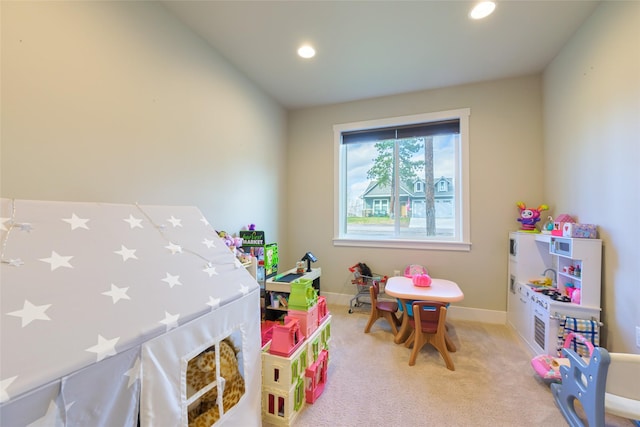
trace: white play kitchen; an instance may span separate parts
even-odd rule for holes
[[[559,328],[569,320],[590,330],[593,336],[598,340],[598,330],[601,325],[600,320],[601,272],[602,240],[593,238],[576,238],[524,232],[511,232],[509,236],[510,242],[508,276],[508,298],[507,321],[518,333],[533,355],[540,354],[557,355]]]

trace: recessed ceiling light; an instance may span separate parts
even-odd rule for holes
[[[491,1],[483,1],[476,4],[471,11],[469,15],[472,19],[481,19],[486,17],[491,14],[494,10],[496,6],[495,2]]]
[[[306,59],[311,58],[315,56],[315,49],[312,47],[308,45],[304,45],[299,48],[297,52],[299,56]]]

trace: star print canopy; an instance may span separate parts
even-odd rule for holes
[[[0,404],[77,370],[125,352],[146,341],[255,291],[259,285],[238,262],[197,208],[189,207],[31,201],[1,199],[0,222],[1,249],[0,302]]]

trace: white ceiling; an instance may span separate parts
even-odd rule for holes
[[[164,1],[168,9],[203,38],[233,65],[284,107],[290,109],[321,105],[462,84],[538,73],[550,62],[576,30],[593,11],[599,2],[582,0],[560,1],[498,0],[495,12],[485,20],[473,21],[467,17],[473,2],[462,1],[190,1]],[[296,50],[303,41],[314,44],[317,56],[309,61],[297,57]]]

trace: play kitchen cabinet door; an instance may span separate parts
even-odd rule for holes
[[[541,241],[536,238],[538,235],[532,233],[516,232],[512,232],[509,237],[510,241],[509,266],[509,276],[514,275],[517,281],[523,283],[527,283],[532,279],[541,276],[546,268],[551,265],[551,256],[549,253],[549,246],[547,242]]]
[[[533,293],[532,289],[528,286],[521,283],[516,283],[516,299],[514,309],[513,321],[512,326],[521,337],[528,343],[533,337],[533,323],[532,319],[533,307],[532,299]]]
[[[552,236],[550,241],[549,250],[552,255],[556,257],[557,273],[557,288],[561,294],[572,297],[572,303],[585,307],[599,308],[601,300],[601,269],[602,241],[597,239],[557,237]]]
[[[549,243],[536,238],[540,236],[532,233],[510,232],[509,238],[508,282],[507,319],[511,326],[522,336],[532,333],[530,325],[530,311],[526,302],[531,297],[527,294],[532,291],[525,284],[532,279],[541,276],[545,270],[551,265],[552,257],[549,251]]]

